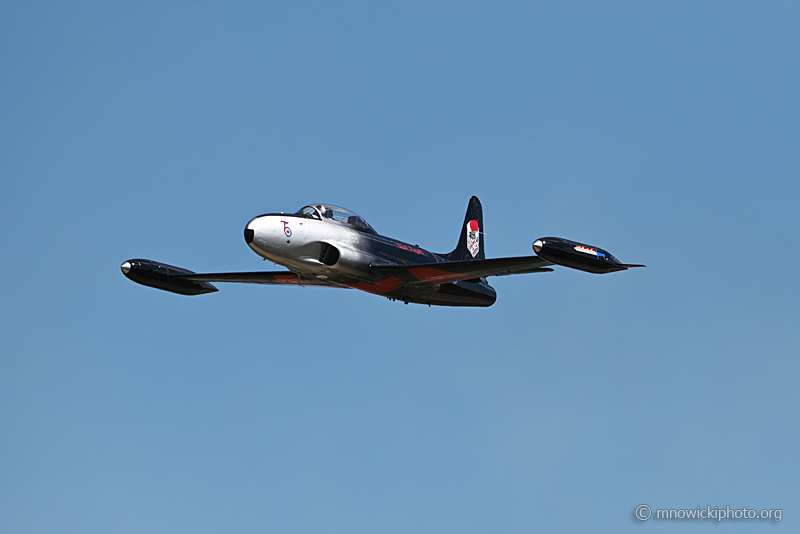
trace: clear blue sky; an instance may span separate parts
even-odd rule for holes
[[[439,3],[195,2],[78,3],[4,2],[0,26],[0,212],[3,293],[0,308],[0,531],[10,533],[273,532],[410,533],[708,531],[708,522],[637,522],[632,511],[642,502],[654,508],[738,507],[783,509],[782,532],[796,532],[800,523],[799,332],[800,8],[793,2]],[[538,236],[561,236],[604,247],[624,262],[648,264],[648,268],[600,277],[570,270],[492,279],[499,298],[491,309],[441,309],[395,303],[356,291],[225,285],[216,294],[185,298],[132,284],[118,270],[124,260],[141,256],[203,272],[271,269],[243,243],[242,228],[256,214],[327,201],[357,211],[380,232],[440,253],[453,249],[470,195],[483,201],[487,256],[527,255]],[[726,521],[718,532],[761,531],[767,524]]]

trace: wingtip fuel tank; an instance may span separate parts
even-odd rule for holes
[[[595,274],[603,274],[625,270],[634,267],[644,267],[644,265],[632,264],[623,264],[608,252],[600,248],[561,238],[551,237],[543,237],[533,242],[533,250],[541,258],[555,264]]]
[[[139,284],[183,295],[197,295],[219,291],[211,283],[188,280],[182,276],[197,274],[189,270],[145,259],[131,259],[123,263],[120,267],[123,274],[129,279]]]

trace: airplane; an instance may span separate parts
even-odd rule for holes
[[[244,240],[256,254],[288,269],[283,271],[218,273],[199,274],[189,270],[145,259],[130,259],[121,264],[121,270],[128,279],[143,285],[182,295],[197,295],[219,291],[212,283],[229,282],[292,286],[351,288],[386,297],[393,301],[441,306],[489,307],[496,302],[496,291],[487,282],[487,277],[553,271],[551,266],[558,265],[596,274],[610,273],[644,265],[622,263],[605,250],[561,238],[547,237],[537,239],[532,245],[535,256],[485,259],[482,205],[474,195],[469,202],[458,244],[451,253],[440,254],[379,234],[361,217],[349,210],[328,204],[307,205],[293,214],[269,213],[255,217],[248,222],[244,230]]]

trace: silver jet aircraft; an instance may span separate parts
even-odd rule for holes
[[[360,216],[344,208],[323,204],[308,205],[293,214],[271,213],[258,216],[249,221],[244,230],[245,241],[256,254],[288,269],[283,271],[198,274],[188,270],[149,260],[133,259],[124,262],[120,268],[126,277],[140,284],[183,295],[195,295],[218,291],[211,283],[226,282],[347,288],[354,288],[402,302],[444,306],[490,306],[496,301],[496,292],[487,282],[486,277],[552,271],[551,265],[559,265],[597,274],[616,272],[643,265],[623,264],[603,249],[559,238],[548,237],[537,239],[533,244],[534,256],[485,259],[484,231],[481,202],[474,195],[470,200],[456,249],[446,254],[438,254],[379,234]]]

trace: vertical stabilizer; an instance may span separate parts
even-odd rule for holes
[[[450,261],[477,260],[481,260],[485,259],[484,237],[484,232],[481,203],[477,197],[472,196],[469,202],[457,247],[450,253],[441,256]]]

